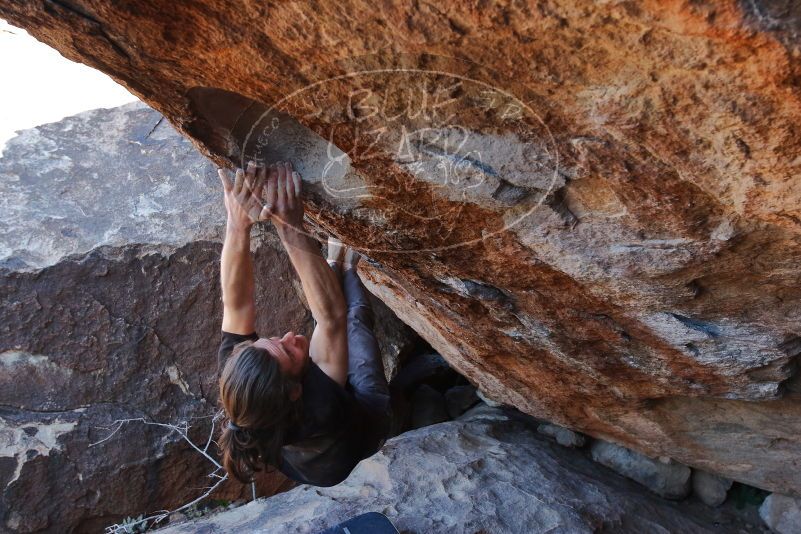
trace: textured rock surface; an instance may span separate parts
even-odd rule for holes
[[[524,533],[557,532],[573,533],[610,532],[639,534],[645,532],[747,532],[746,527],[732,518],[721,515],[710,516],[713,510],[687,504],[677,505],[643,492],[639,486],[591,462],[580,452],[563,448],[536,434],[533,428],[507,418],[497,409],[487,409],[472,417],[419,429],[391,439],[380,453],[362,462],[344,483],[330,488],[300,487],[268,499],[261,499],[234,510],[205,519],[163,529],[165,533],[278,532],[282,533],[317,532],[355,515],[370,511],[384,512],[395,524],[400,532],[499,533]]]
[[[692,476],[692,482],[693,494],[697,496],[701,501],[710,506],[719,506],[726,500],[727,494],[732,485],[732,481],[700,470],[694,470]]]
[[[760,516],[771,529],[774,532],[778,534],[796,534],[801,533],[801,500],[777,494],[771,494],[764,501],[759,510]]]
[[[27,131],[9,142],[0,161],[0,302],[0,497],[0,532],[96,531],[127,516],[174,508],[202,494],[210,465],[171,432],[131,421],[110,438],[115,420],[140,418],[163,423],[190,422],[194,441],[205,444],[210,428],[208,417],[216,411],[216,355],[221,317],[219,286],[219,236],[225,219],[216,171],[205,159],[156,112],[139,103],[112,110],[96,110]],[[264,229],[253,242],[259,283],[260,331],[309,330],[310,319],[289,261],[274,234]],[[394,334],[386,346],[405,349],[398,321],[384,308],[381,312],[383,330]],[[215,494],[215,498],[249,497],[251,488],[233,482]],[[267,496],[286,484],[283,477],[267,476],[259,481],[259,493]]]
[[[794,375],[801,344],[801,184],[798,180],[801,121],[798,2],[764,0],[518,3],[500,1],[485,6],[397,2],[378,8],[365,1],[258,4],[205,0],[191,5],[162,1],[135,10],[109,0],[4,2],[0,14],[71,58],[107,72],[161,112],[218,163],[239,162],[243,154],[267,159],[294,158],[308,180],[314,221],[348,241],[370,249],[372,289],[489,397],[583,432],[778,492],[801,495],[801,401],[786,381]],[[285,131],[310,134],[305,143],[281,143]]]
[[[492,407],[499,407],[503,406],[503,403],[496,400],[490,398],[487,394],[480,390],[477,390],[477,395],[483,402]]]
[[[602,440],[597,440],[592,443],[590,450],[592,459],[638,482],[660,496],[670,499],[683,499],[689,495],[691,488],[691,470],[686,466],[671,461],[665,462],[649,458],[636,452]]]
[[[138,102],[114,110],[96,110],[20,132],[5,148],[0,163],[3,214],[0,223],[0,264],[9,271],[28,272],[53,266],[69,255],[85,254],[100,246],[119,247],[135,243],[161,245],[175,249],[192,242],[219,240],[220,220],[225,215],[215,195],[217,186],[212,166],[181,138],[160,114]]]
[[[583,447],[586,443],[586,437],[581,434],[560,426],[546,423],[538,426],[537,431],[541,434],[554,438],[558,444],[567,447]]]

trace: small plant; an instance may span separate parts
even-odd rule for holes
[[[177,424],[164,423],[149,421],[144,418],[119,419],[112,423],[113,430],[104,438],[89,445],[91,447],[98,445],[110,439],[126,424],[136,422],[168,429],[177,433],[196,451],[212,464],[215,469],[207,476],[214,480],[213,484],[205,488],[205,492],[190,502],[171,511],[163,510],[149,516],[140,516],[136,518],[127,517],[122,523],[108,526],[105,530],[105,534],[136,534],[147,531],[150,527],[154,527],[159,523],[169,518],[171,514],[180,512],[190,519],[200,518],[211,510],[207,508],[201,508],[197,505],[203,501],[228,479],[228,475],[221,464],[211,455],[209,448],[212,443],[216,424],[224,415],[221,409],[211,417],[211,429],[205,445],[196,444],[189,437],[189,421],[184,421]],[[254,498],[255,499],[255,484],[251,484]]]
[[[197,504],[193,504],[193,505],[185,509],[182,513],[189,519],[196,519],[202,517],[204,514],[204,510],[200,509]]]
[[[130,517],[126,517],[119,525],[114,525],[117,527],[116,532],[127,534],[135,534],[147,532],[147,521],[144,520],[144,515],[140,515],[134,518]]]

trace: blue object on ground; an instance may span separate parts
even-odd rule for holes
[[[350,519],[338,525],[325,530],[318,534],[398,534],[398,531],[388,518],[382,514],[377,512],[369,512]]]

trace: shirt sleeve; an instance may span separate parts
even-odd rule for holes
[[[234,347],[241,342],[249,340],[257,340],[259,337],[255,332],[247,335],[237,334],[222,331],[222,337],[220,346],[218,350],[217,369],[218,376],[220,375],[224,366],[226,361],[232,352]]]

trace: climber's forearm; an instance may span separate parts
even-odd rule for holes
[[[249,334],[253,332],[255,327],[255,287],[253,269],[253,264],[250,252],[250,228],[238,227],[229,223],[227,229],[221,256],[221,280],[223,307],[223,320],[222,331],[241,334]]]
[[[333,326],[339,327],[345,323],[347,313],[344,299],[338,278],[323,257],[317,243],[302,231],[287,225],[276,224],[278,234],[300,279],[313,316],[318,325]]]

